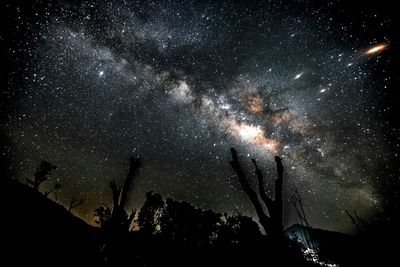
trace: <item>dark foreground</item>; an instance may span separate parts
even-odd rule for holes
[[[126,232],[112,232],[106,228],[93,227],[76,217],[62,206],[52,201],[32,188],[9,179],[2,179],[2,196],[6,196],[4,206],[2,236],[4,257],[3,262],[15,266],[106,266],[321,266],[304,259],[301,246],[296,242],[287,240],[282,244],[276,244],[260,233],[258,226],[250,218],[240,215],[228,217],[224,223],[207,225],[217,214],[210,211],[201,211],[185,202],[179,202],[168,199],[164,202],[170,206],[169,222],[161,221],[165,230],[162,234],[150,225],[145,226],[146,218],[159,200],[161,196],[149,193],[144,206],[141,211],[142,231]],[[340,266],[384,266],[393,259],[396,252],[396,243],[389,245],[385,242],[399,234],[395,231],[391,237],[386,234],[393,228],[376,228],[369,233],[370,241],[363,235],[352,237],[321,230],[311,232],[320,244],[320,257],[326,262],[334,262]],[[215,237],[205,236],[213,227],[219,231]],[[286,231],[293,233],[298,232],[301,226],[293,226]],[[382,242],[371,247],[372,242]],[[188,218],[181,218],[184,213]],[[195,220],[190,223],[189,217]],[[179,210],[184,212],[179,214]]]

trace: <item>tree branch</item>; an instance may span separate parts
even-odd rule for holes
[[[246,194],[249,198],[253,205],[259,218],[260,223],[263,227],[266,232],[270,232],[271,228],[270,218],[264,213],[262,206],[258,199],[257,195],[253,189],[251,188],[241,167],[240,163],[238,159],[237,152],[234,148],[231,148],[232,160],[230,163],[237,175],[242,188]]]
[[[85,199],[81,199],[77,202],[75,197],[73,197],[73,198],[69,205],[68,212],[70,212],[74,209],[83,204],[84,200]]]

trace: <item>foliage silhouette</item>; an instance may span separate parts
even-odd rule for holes
[[[33,189],[39,191],[39,188],[42,183],[46,181],[53,170],[57,169],[57,166],[53,165],[53,164],[46,161],[42,161],[40,165],[38,167],[34,175],[34,180],[28,179],[27,180],[28,184],[33,187]]]
[[[110,208],[110,207],[101,206],[95,209],[95,217],[97,217],[98,218],[94,221],[102,228],[107,228],[108,225],[111,220],[111,217],[112,211]]]
[[[156,193],[155,194],[151,191],[146,193],[146,199],[142,207],[139,212],[138,217],[138,224],[142,232],[148,235],[156,234],[157,228],[160,224],[160,219],[165,208],[165,205],[161,195]]]

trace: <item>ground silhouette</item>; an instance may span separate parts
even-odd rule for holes
[[[255,160],[253,160],[259,188],[259,195],[265,206],[265,211],[256,193],[249,185],[246,177],[241,168],[236,152],[233,148],[231,165],[238,176],[239,182],[256,209],[262,208],[262,213],[258,212],[260,223],[266,233],[262,233],[258,224],[251,218],[238,213],[234,214],[218,213],[211,210],[202,210],[187,202],[166,198],[155,192],[148,192],[145,196],[145,201],[139,211],[126,211],[125,206],[131,188],[141,165],[141,159],[133,157],[130,160],[130,168],[122,187],[113,181],[109,182],[113,199],[112,206],[101,206],[94,211],[98,227],[89,225],[69,212],[75,203],[66,208],[48,198],[48,192],[40,192],[40,183],[25,185],[6,177],[1,180],[1,194],[4,198],[3,221],[4,262],[10,262],[14,265],[55,266],[320,266],[312,256],[305,257],[306,243],[303,239],[313,239],[318,248],[319,256],[318,260],[331,264],[336,263],[342,266],[377,266],[395,258],[397,246],[385,242],[386,238],[394,240],[398,234],[396,222],[389,222],[384,215],[371,222],[359,222],[356,216],[352,218],[359,229],[355,236],[311,228],[303,225],[296,225],[283,230],[280,200],[283,183],[283,166],[280,159],[276,157],[277,175],[274,200],[266,196],[263,186],[263,176]],[[41,164],[34,176],[36,180],[41,172],[47,179],[48,171]],[[261,222],[260,214],[266,218],[267,225]]]

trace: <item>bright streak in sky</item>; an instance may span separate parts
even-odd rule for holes
[[[295,80],[299,79],[303,74],[302,71],[301,73],[297,74],[294,79]]]
[[[368,49],[365,53],[367,55],[371,55],[382,51],[388,47],[388,44],[379,44],[381,45],[377,45]]]

